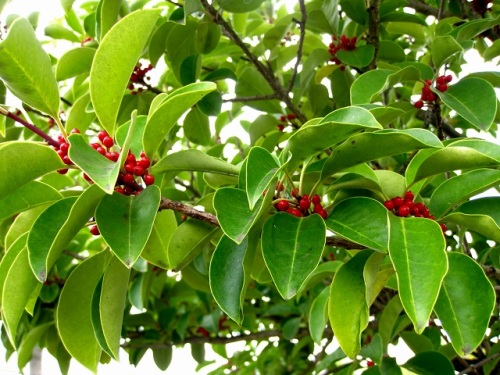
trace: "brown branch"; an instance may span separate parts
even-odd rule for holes
[[[307,15],[304,0],[299,0],[299,4],[301,16],[301,20],[298,23],[300,27],[300,35],[298,45],[297,56],[297,60],[294,67],[289,83],[288,88],[288,92],[292,91],[297,75],[299,66],[301,62],[303,51],[303,46],[305,38]]]
[[[211,4],[209,4],[207,0],[200,0],[206,12],[213,20],[216,24],[220,25],[225,36],[226,36],[241,49],[246,56],[268,83],[271,87],[279,100],[283,101],[291,112],[295,114],[298,119],[302,122],[306,122],[307,119],[300,109],[295,105],[289,95],[289,92],[283,87],[278,79],[270,68],[262,63],[250,50],[234,30]]]
[[[220,226],[216,216],[213,214],[200,211],[193,208],[182,203],[163,197],[162,197],[160,202],[159,211],[166,209],[170,209],[184,214],[188,216],[196,219],[201,220],[215,226]]]
[[[490,362],[499,358],[500,358],[500,352],[498,352],[474,364],[472,364],[467,368],[459,373],[459,375],[462,375],[471,373],[476,371],[476,370],[481,368],[486,364]]]
[[[407,0],[407,6],[412,8],[416,11],[425,15],[432,16],[438,18],[439,13],[439,9],[438,9],[427,4],[419,0]],[[449,12],[442,12],[441,16],[444,18],[452,16]]]
[[[328,246],[332,246],[339,247],[350,250],[361,250],[366,249],[366,247],[350,241],[342,238],[336,237],[327,237],[326,240],[326,245]]]
[[[498,269],[490,265],[488,265],[480,264],[487,277],[497,280],[500,280],[500,269]]]
[[[376,69],[377,65],[378,54],[379,46],[379,34],[380,16],[379,12],[380,6],[380,0],[371,0],[370,5],[368,9],[369,19],[367,42],[370,46],[371,44],[374,48],[374,55],[372,60],[368,66],[368,70]]]
[[[266,100],[279,99],[279,97],[275,94],[271,94],[267,95],[260,95],[244,97],[239,97],[223,99],[223,102],[248,102],[253,101]]]

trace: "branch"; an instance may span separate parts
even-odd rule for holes
[[[427,4],[419,0],[407,0],[407,6],[412,8],[416,11],[425,15],[432,16],[438,18],[439,13],[439,9],[438,9]],[[441,15],[444,18],[452,16],[453,15],[448,12],[443,11]]]
[[[266,100],[279,99],[279,97],[275,94],[270,94],[268,95],[260,95],[244,97],[237,97],[233,98],[223,99],[223,102],[248,102],[253,101]]]
[[[371,0],[370,5],[368,9],[369,16],[369,20],[367,42],[369,45],[373,45],[374,49],[374,56],[372,60],[368,66],[368,70],[376,69],[377,65],[378,52],[379,48],[379,32],[380,16],[379,12],[380,6],[380,0]]]
[[[170,209],[187,215],[188,216],[196,219],[201,220],[215,226],[220,226],[216,216],[213,214],[200,211],[179,202],[168,199],[169,198],[162,197],[160,202],[159,211],[166,209]]]
[[[498,352],[476,363],[471,365],[467,368],[459,373],[459,375],[468,374],[476,371],[476,370],[481,368],[486,364],[498,358],[500,358],[500,352]]]
[[[299,0],[299,4],[301,16],[301,21],[298,23],[300,27],[300,35],[298,45],[297,55],[297,59],[289,82],[288,89],[289,92],[292,91],[302,57],[304,40],[305,38],[305,31],[307,16],[306,8],[305,7],[304,0]]]
[[[362,250],[366,249],[366,247],[350,241],[342,238],[336,237],[327,237],[326,240],[326,245],[328,246],[332,246],[339,247],[350,250]]]
[[[498,269],[490,265],[488,265],[480,264],[487,277],[497,280],[500,280],[500,269]]]

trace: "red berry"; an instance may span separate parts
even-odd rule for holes
[[[284,130],[284,125],[282,124],[278,124],[277,127],[278,131],[283,132]]]
[[[140,165],[136,165],[133,170],[133,174],[137,176],[143,176],[144,174],[144,167],[143,169]]]
[[[143,149],[140,153],[140,157],[142,158],[146,158],[147,157],[145,152]]]
[[[112,147],[114,144],[114,142],[112,138],[108,136],[107,136],[101,141],[104,146],[108,148]]]
[[[278,181],[276,185],[276,191],[279,192],[283,191],[285,188],[285,187],[282,183]]]
[[[66,154],[62,159],[63,162],[67,165],[71,165],[72,163],[72,162],[68,156]]]
[[[297,198],[299,194],[299,193],[298,189],[293,188],[291,191],[291,193],[292,197]]]
[[[394,202],[391,200],[387,200],[384,202],[384,206],[390,211],[394,210],[395,206]]]
[[[288,120],[294,120],[296,117],[296,115],[292,113],[291,113],[287,115]]]
[[[66,174],[68,171],[67,167],[66,169],[60,169],[56,171],[60,174]]]
[[[300,208],[304,211],[308,210],[310,207],[311,203],[307,195],[306,195],[302,197],[299,204]]]
[[[328,216],[328,214],[326,210],[322,209],[318,212],[317,212],[322,218],[326,220]]]
[[[398,216],[405,217],[407,217],[410,213],[410,209],[407,205],[403,205],[399,207],[397,212]]]
[[[148,186],[154,184],[154,176],[149,174],[145,175],[144,174],[143,179],[144,183]]]
[[[321,203],[319,203],[314,205],[313,212],[317,213],[318,215],[322,210],[323,212],[323,205],[322,207]]]
[[[129,173],[127,173],[122,176],[122,180],[124,184],[129,185],[133,184],[135,181],[135,179],[133,175]]]
[[[427,100],[431,102],[435,101],[436,97],[436,96],[432,91],[430,94],[429,92],[428,98]]]
[[[66,155],[68,152],[69,148],[69,144],[64,142],[60,144],[59,150],[65,153]]]
[[[73,134],[80,134],[80,130],[76,128],[73,128],[70,133]]]
[[[438,85],[443,84],[447,83],[446,82],[446,77],[444,76],[439,76],[436,80],[436,82]]]
[[[423,95],[427,95],[431,93],[432,92],[429,86],[424,86],[422,89],[422,93]]]
[[[373,367],[374,366],[374,362],[370,360],[367,360],[367,367]]]
[[[127,173],[133,174],[134,172],[135,164],[125,164],[124,168]]]
[[[318,195],[314,195],[311,200],[313,204],[317,205],[321,203],[321,197]]]
[[[403,205],[404,201],[402,197],[397,196],[397,197],[392,198],[392,202],[393,202],[395,208],[398,208]]]
[[[126,161],[125,159],[125,164],[131,164],[135,165],[136,163],[136,158],[134,154],[130,153],[127,156]]]
[[[439,223],[440,226],[444,234],[445,231],[446,233],[447,227],[444,223]]]
[[[62,160],[66,155],[67,157],[67,153],[59,149],[58,151],[57,149],[57,153],[60,157]]]
[[[118,193],[123,194],[121,195],[125,194],[125,192],[123,188],[119,186],[117,186],[116,188],[115,186],[115,191]]]
[[[282,122],[286,122],[286,117],[283,115],[280,116],[280,121]]]
[[[441,84],[437,86],[437,88],[440,92],[444,92],[447,91],[448,87],[448,85],[446,84]]]
[[[450,83],[453,79],[452,75],[448,75],[444,78],[446,79],[446,83]]]
[[[96,150],[100,147],[102,146],[98,143],[90,143],[90,146]]]
[[[418,101],[414,103],[414,107],[418,109],[419,109],[423,108],[424,104],[423,100],[418,100]]]
[[[150,159],[146,157],[141,157],[141,159],[136,163],[140,166],[145,169],[149,168],[150,164]]]
[[[427,80],[424,81],[424,83],[427,87],[428,86],[432,85],[432,81],[427,79]]]
[[[299,209],[295,208],[290,208],[286,211],[289,213],[297,217],[302,217],[303,215],[301,211]]]
[[[89,228],[91,234],[95,235],[96,236],[100,234],[100,232],[97,226],[98,225],[94,225]]]
[[[103,140],[107,137],[109,137],[109,134],[104,130],[100,130],[102,131],[99,131],[97,136],[100,141],[103,142]]]
[[[406,192],[405,192],[404,196],[404,200],[407,201],[413,201],[414,199],[414,195],[412,191],[408,191]]]
[[[110,152],[109,155],[108,159],[109,159],[115,162],[118,161],[119,157],[119,153],[117,152]]]
[[[280,211],[287,211],[289,207],[289,202],[286,200],[279,200],[277,204],[277,209]]]
[[[104,156],[106,153],[107,152],[105,148],[101,147],[99,147],[95,150],[99,153]]]
[[[85,173],[83,173],[83,177],[86,181],[90,182],[93,182],[91,178]]]

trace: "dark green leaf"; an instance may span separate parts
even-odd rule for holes
[[[373,59],[375,50],[372,45],[366,45],[357,47],[353,50],[341,50],[336,53],[336,58],[337,56],[342,63],[358,68],[362,68],[368,65]]]
[[[245,1],[235,0],[219,0],[218,3],[221,8],[226,11],[236,13],[243,13],[252,11],[258,8],[264,0],[249,0]]]
[[[330,290],[327,286],[321,292],[314,300],[309,311],[309,330],[311,337],[315,343],[320,344],[328,320],[328,305]]]
[[[434,351],[428,351],[419,353],[414,357],[408,360],[403,366],[405,368],[417,374],[422,375],[451,375],[455,374],[454,368],[452,364],[448,358],[442,354],[438,352]]]

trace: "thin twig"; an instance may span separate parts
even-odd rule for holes
[[[299,4],[301,16],[300,22],[298,22],[300,29],[300,35],[298,45],[297,55],[297,59],[290,79],[288,87],[288,91],[291,92],[293,88],[301,61],[303,52],[303,46],[305,38],[306,24],[307,18],[307,14],[305,5],[304,0],[299,0]]]
[[[498,358],[500,358],[500,352],[498,352],[476,363],[471,365],[467,368],[459,373],[459,375],[462,375],[471,373],[476,370],[483,367],[486,364]]]
[[[442,19],[443,15],[444,8],[445,2],[444,0],[440,0],[439,8],[438,10],[437,19],[438,21]]]
[[[407,0],[407,6],[412,8],[416,11],[425,15],[429,15],[433,16],[437,18],[440,10],[427,4],[419,0]],[[444,18],[449,17],[452,15],[448,12],[444,12],[444,10],[440,16]]]
[[[177,177],[175,177],[174,180],[175,183],[183,187],[187,190],[191,192],[195,197],[201,197],[201,195],[198,191],[197,189],[196,189],[190,184],[185,183],[184,181]]]
[[[220,226],[216,216],[210,213],[200,211],[193,208],[182,203],[163,197],[162,197],[160,202],[159,211],[166,209],[170,209],[184,214],[188,216],[196,219],[201,220],[215,226]]]

